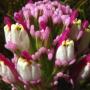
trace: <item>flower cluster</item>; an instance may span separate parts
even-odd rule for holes
[[[43,90],[41,89],[48,90],[57,90],[59,83],[59,81],[62,77],[66,81],[70,83],[70,85],[74,86],[74,85],[77,81],[78,80],[84,80],[89,77],[90,73],[90,56],[89,51],[90,37],[90,28],[89,24],[87,20],[82,21],[78,18],[78,14],[77,10],[71,9],[68,5],[64,5],[61,3],[57,1],[43,0],[44,1],[40,1],[33,3],[28,3],[19,11],[14,13],[14,19],[16,23],[12,23],[8,16],[4,18],[4,21],[6,25],[4,26],[5,40],[6,41],[5,46],[8,49],[14,54],[14,56],[11,60],[7,59],[4,55],[0,54],[0,75],[3,81],[10,84],[12,86],[12,90]]]

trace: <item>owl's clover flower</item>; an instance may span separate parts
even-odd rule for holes
[[[10,30],[9,27],[7,25],[4,27],[5,37],[6,41],[6,45],[5,43],[6,48],[10,49],[12,51],[20,50],[18,51],[25,50],[29,50],[30,46],[30,42],[29,37],[27,33],[22,25],[18,23],[14,24],[13,25],[12,23],[11,28]]]
[[[32,61],[28,61],[25,59],[21,57],[18,59],[17,66],[17,70],[21,76],[21,80],[23,80],[26,84],[26,82],[30,82],[40,80],[40,70],[39,66]]]
[[[90,74],[90,54],[87,54],[90,52],[89,48],[90,40],[90,26],[87,20],[82,21],[81,19],[78,19],[78,14],[77,10],[73,9],[71,9],[69,5],[65,5],[57,0],[52,0],[54,1],[48,0],[44,0],[35,2],[31,0],[29,0],[27,4],[26,5],[22,7],[22,9],[17,12],[14,13],[14,19],[15,23],[12,23],[10,19],[6,16],[4,21],[6,25],[4,26],[5,40],[5,47],[11,51],[14,55],[14,56],[11,60],[11,61],[4,57],[4,56],[0,55],[0,75],[3,81],[10,83],[14,90],[17,90],[17,86],[16,88],[15,86],[18,81],[19,83],[18,87],[22,86],[24,90],[33,90],[33,88],[39,90],[43,90],[43,88],[52,90],[52,87],[55,86],[57,87],[62,86],[61,81],[65,81],[68,85],[73,86],[77,80],[82,79],[88,78]]]
[[[10,84],[15,83],[17,83],[19,81],[18,76],[19,78],[19,74],[18,74],[16,69],[15,68],[14,64],[4,56],[0,54],[0,76],[1,76],[3,81]]]
[[[67,41],[63,41],[62,43],[58,48],[56,54],[56,63],[55,61],[56,65],[64,65],[71,64],[75,61],[74,56],[74,42],[71,40],[65,40]],[[62,54],[62,52],[63,52],[63,53]]]

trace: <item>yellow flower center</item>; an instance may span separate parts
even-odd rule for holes
[[[20,24],[18,25],[16,25],[16,30],[24,30],[23,26]]]
[[[73,44],[73,40],[65,40],[67,41],[63,41],[62,44],[63,46],[67,46],[71,44]]]
[[[12,30],[24,30],[24,28],[21,24],[17,23],[16,24],[12,24],[11,27]]]

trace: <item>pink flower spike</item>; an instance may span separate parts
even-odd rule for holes
[[[22,13],[20,10],[19,12],[15,12],[14,15],[14,20],[20,24],[22,24],[25,30],[26,28],[26,23],[25,23],[23,18]]]
[[[51,60],[52,60],[54,52],[54,49],[52,47],[51,51],[49,48],[47,53],[48,55],[48,59]]]
[[[10,29],[11,27],[11,25],[12,23],[9,17],[5,16],[4,19],[4,23],[9,26]]]
[[[61,5],[61,9],[65,15],[66,12],[66,7],[63,5]]]
[[[38,59],[39,58],[41,53],[37,51],[35,54],[35,58]]]
[[[50,32],[49,27],[46,27],[46,29],[41,31],[42,35],[41,39],[46,40],[50,37],[49,36]]]
[[[41,36],[41,32],[40,31],[36,31],[35,34],[35,35],[36,38],[40,38]]]
[[[82,23],[82,28],[85,29],[88,27],[89,23],[87,20],[84,20]]]
[[[21,56],[25,58],[27,60],[32,60],[32,56],[30,55],[28,51],[22,51],[21,54]]]
[[[69,26],[70,22],[70,17],[68,17],[65,21],[65,25],[68,26]]]
[[[70,28],[67,27],[63,33],[62,31],[62,34],[58,42],[58,46],[60,46],[64,40],[68,39],[70,32]]]
[[[73,10],[71,14],[71,19],[70,20],[72,24],[73,22],[78,16],[78,11],[77,10]]]
[[[18,21],[20,24],[23,20],[23,17],[20,13],[16,12],[15,11],[14,16],[15,21]]]
[[[41,21],[40,24],[40,29],[45,29],[46,27],[46,23],[43,21]]]
[[[39,50],[40,53],[42,54],[48,51],[47,50],[45,47],[41,47]]]
[[[80,30],[77,36],[77,40],[78,40],[83,36],[84,32],[81,30]]]
[[[35,60],[37,59],[35,55],[32,55],[32,59]]]
[[[34,38],[35,34],[34,25],[31,25],[30,30],[31,37],[32,35]]]
[[[72,12],[70,6],[68,5],[66,5],[66,13],[69,14]]]
[[[61,18],[64,25],[69,26],[70,22],[70,16],[68,15],[62,15]]]
[[[47,17],[45,16],[40,16],[38,21],[39,23],[40,29],[45,29],[46,27]]]
[[[54,24],[59,24],[61,21],[61,17],[59,16],[54,16],[52,17],[53,21]]]
[[[51,60],[53,56],[53,54],[52,53],[48,53],[48,59]]]
[[[30,17],[31,15],[30,10],[23,7],[22,9],[25,20],[26,24],[28,29],[30,29]]]

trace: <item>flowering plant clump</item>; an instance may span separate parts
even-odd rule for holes
[[[61,3],[57,1],[43,0],[44,1],[40,1],[33,3],[28,2],[20,11],[14,13],[14,18],[15,22],[14,23],[7,17],[3,18],[6,25],[4,26],[5,40],[6,41],[5,46],[8,49],[13,53],[14,57],[10,60],[4,56],[5,55],[0,54],[0,75],[3,81],[11,85],[12,89],[13,90],[58,90],[60,89],[62,85],[61,86],[60,82],[63,83],[62,80],[63,80],[72,88],[79,83],[89,78],[90,74],[90,56],[89,51],[90,37],[90,26],[87,20],[80,21],[82,20],[78,19],[78,14],[77,10],[73,9],[71,9],[68,5],[64,5]]]

